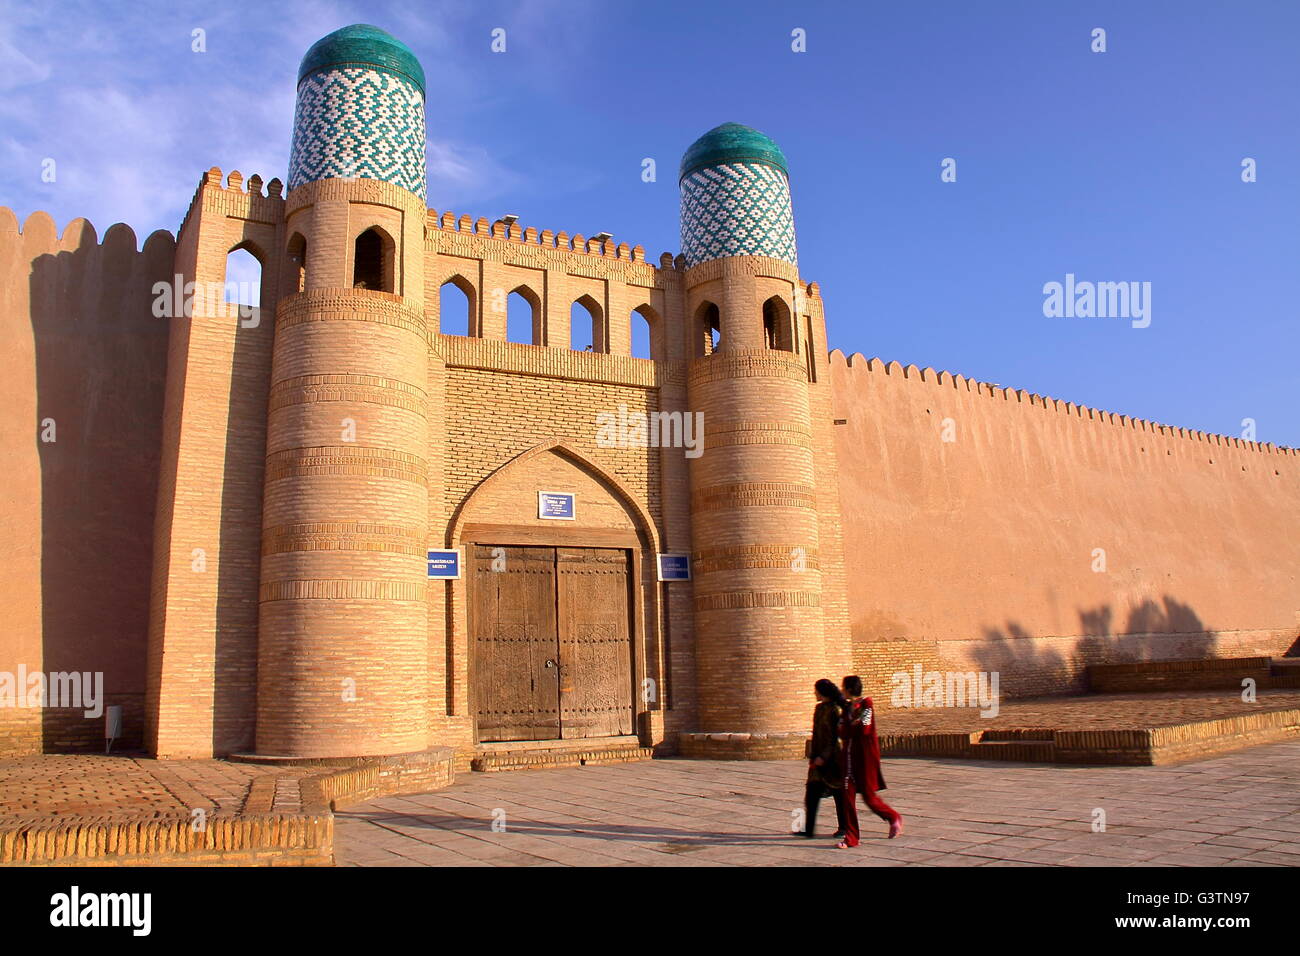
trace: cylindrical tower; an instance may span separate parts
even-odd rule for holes
[[[427,402],[428,346],[424,319],[425,131],[423,70],[408,47],[378,28],[357,24],[332,33],[311,47],[300,66],[284,236],[283,285],[277,307],[268,417],[259,628],[257,747],[259,754],[298,757],[384,756],[428,747],[428,647],[425,564],[428,518],[428,474],[442,465],[429,459]]]
[[[755,755],[785,755],[770,739],[807,730],[813,682],[824,675],[818,524],[809,395],[809,365],[797,323],[801,300],[786,158],[772,139],[750,128],[729,122],[705,134],[686,152],[681,165],[681,231],[692,355],[687,381],[690,409],[704,414],[704,452],[690,463],[699,731],[747,733]]]

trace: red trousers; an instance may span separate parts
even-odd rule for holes
[[[860,835],[856,804],[858,791],[854,780],[850,777],[845,780],[843,802],[845,830],[844,842],[849,847],[858,846]],[[892,808],[873,790],[869,788],[860,792],[868,808],[879,817],[891,823],[901,819],[900,815]]]

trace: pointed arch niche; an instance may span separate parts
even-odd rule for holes
[[[447,619],[450,626],[446,672],[446,698],[448,715],[474,717],[475,645],[470,640],[471,605],[477,598],[473,556],[477,546],[621,549],[629,552],[630,618],[633,687],[639,687],[647,678],[664,687],[666,660],[658,587],[655,578],[655,555],[662,548],[653,520],[636,496],[608,469],[588,455],[560,441],[550,441],[534,447],[503,464],[467,493],[455,511],[446,535],[446,546],[461,549],[466,571],[459,580],[448,581]],[[537,492],[569,492],[575,494],[575,521],[546,520],[537,518]],[[651,712],[663,708],[666,692],[651,703],[634,696],[634,732],[647,744]]]

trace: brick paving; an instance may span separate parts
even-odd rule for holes
[[[452,788],[431,794],[384,798],[336,815],[335,856],[340,865],[377,866],[453,865],[458,866],[716,866],[739,865],[1000,866],[1033,865],[1106,866],[1300,866],[1300,742],[1287,742],[1171,767],[1076,767],[931,759],[887,759],[888,799],[905,817],[906,830],[898,840],[886,840],[884,824],[860,808],[865,841],[855,850],[836,850],[829,836],[834,824],[833,805],[824,801],[817,840],[790,835],[792,812],[800,804],[805,767],[802,761],[725,762],[676,759],[570,769],[462,775]],[[1096,808],[1106,812],[1106,832],[1091,831]],[[494,810],[506,828],[493,831]]]
[[[295,812],[300,808],[295,772],[268,771],[267,767],[214,760],[165,761],[119,756],[87,755],[44,755],[0,760],[0,825],[63,823],[74,817],[85,823],[106,823],[132,820],[187,819],[196,808],[211,814],[235,814],[246,810],[271,811]]]

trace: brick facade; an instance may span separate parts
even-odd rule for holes
[[[207,171],[176,237],[152,235],[139,252],[127,228],[115,225],[100,245],[82,220],[59,235],[43,213],[24,224],[0,209],[0,268],[9,396],[4,526],[11,541],[0,567],[10,625],[0,640],[0,670],[103,670],[110,702],[125,706],[124,742],[162,756],[391,757],[447,746],[466,767],[476,745],[467,580],[429,580],[423,553],[502,537],[631,551],[636,732],[641,748],[740,757],[782,756],[801,745],[814,679],[860,670],[873,690],[907,668],[1001,670],[1007,696],[1081,689],[1087,665],[1142,657],[1280,653],[1296,638],[1299,471],[1296,452],[1166,429],[934,373],[855,362],[830,353],[820,290],[796,265],[784,158],[757,132],[728,123],[727,142],[697,153],[725,173],[733,140],[754,145],[769,189],[751,223],[691,192],[692,261],[666,254],[649,263],[642,247],[430,209],[403,175],[306,175],[285,196],[280,181]],[[262,263],[261,308],[242,318],[204,301],[190,313],[155,319],[156,283],[221,283],[233,249],[245,248]],[[41,709],[0,707],[0,753],[100,747],[104,725]],[[704,452],[601,442],[598,416],[703,412]],[[576,493],[577,520],[559,523],[536,517],[538,490]],[[468,335],[449,335],[439,293],[451,283],[469,298]],[[531,306],[531,345],[507,340],[507,301],[515,291]],[[658,583],[656,553],[690,552],[693,581]],[[570,313],[578,301],[593,315],[592,350],[574,351]],[[781,253],[737,255],[724,231],[744,229]],[[1085,574],[1091,547],[1109,547],[1123,574]],[[33,447],[30,427],[53,414],[60,442]],[[632,323],[649,323],[652,358],[632,357]],[[87,576],[75,556],[91,547],[109,571]],[[955,447],[931,435],[945,417],[959,423]],[[68,316],[95,332],[92,347],[68,334]],[[1118,625],[1103,612],[1152,605]],[[1197,515],[1189,527],[1165,502],[1179,501]],[[1203,614],[1179,611],[1210,592]]]

